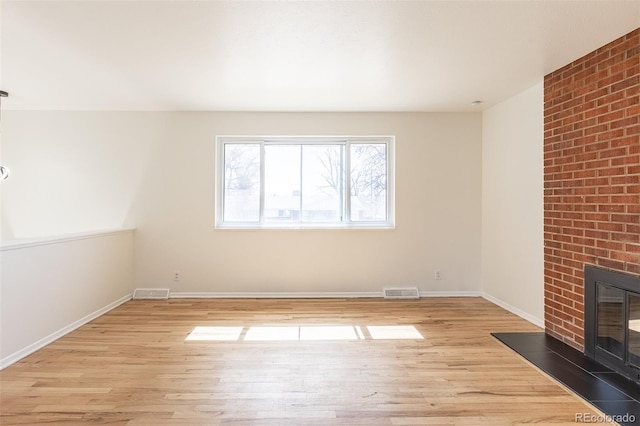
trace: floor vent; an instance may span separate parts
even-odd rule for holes
[[[134,290],[133,299],[168,299],[170,290],[161,288],[138,288]]]
[[[384,288],[384,299],[419,299],[419,292],[417,288]]]

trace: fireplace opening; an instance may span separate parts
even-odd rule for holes
[[[585,266],[585,354],[635,382],[640,383],[640,278],[632,275],[602,269],[591,266]]]

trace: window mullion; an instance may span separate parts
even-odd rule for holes
[[[344,196],[343,200],[344,206],[344,216],[345,214],[344,223],[350,224],[351,220],[351,169],[350,160],[351,154],[350,141],[346,141],[345,146],[345,155],[344,153],[345,160],[344,169],[345,181],[343,182],[344,192]]]
[[[259,220],[260,224],[264,224],[265,220],[265,211],[264,213],[265,205],[265,150],[264,141],[260,141],[260,189],[259,212]]]
[[[300,169],[299,178],[299,216],[298,221],[302,223],[303,217],[303,155],[304,145],[300,144],[300,166],[299,171]]]

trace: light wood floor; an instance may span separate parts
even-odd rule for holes
[[[387,301],[379,299],[329,300],[206,300],[130,301],[0,372],[0,424],[37,424],[210,425],[223,424],[254,425],[507,425],[525,423],[572,424],[578,413],[598,413],[578,397],[564,389],[493,338],[489,332],[541,331],[536,327],[481,298],[438,298],[413,301]],[[227,336],[208,332],[230,331],[229,340],[186,340],[195,327],[240,327],[236,329],[200,329],[199,338],[217,339]],[[274,332],[289,340],[265,340]],[[379,328],[375,326],[405,326],[401,328]]]

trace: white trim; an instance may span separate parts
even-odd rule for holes
[[[335,229],[395,229],[395,136],[277,136],[237,136],[217,135],[215,145],[216,160],[215,171],[215,209],[214,228],[235,230],[242,229]],[[334,144],[343,146],[344,158],[347,167],[343,167],[344,173],[343,180],[344,188],[341,202],[343,206],[340,213],[341,219],[337,221],[319,222],[299,220],[295,222],[265,222],[264,214],[265,172],[265,145],[297,145]],[[378,221],[351,221],[350,170],[350,147],[352,143],[366,143],[384,144],[386,151],[386,219]],[[225,144],[243,144],[260,145],[260,169],[259,220],[248,222],[228,222],[224,221],[225,187]],[[301,206],[304,198],[300,196]],[[302,179],[302,170],[299,177]]]
[[[391,224],[375,222],[366,222],[336,223],[309,222],[299,223],[301,222],[289,223],[268,223],[233,222],[218,225],[215,230],[235,230],[276,230],[280,231],[295,230],[396,230],[395,224]]]
[[[482,296],[481,292],[475,291],[420,291],[420,297],[431,298],[454,297],[480,297]]]
[[[258,299],[266,299],[281,298],[285,299],[296,298],[375,298],[382,297],[382,292],[172,292],[169,297],[172,298],[210,298],[215,299],[219,298]]]
[[[33,247],[37,246],[57,244],[86,239],[96,238],[134,231],[136,228],[118,228],[114,229],[92,231],[47,237],[28,239],[24,239],[5,241],[0,243],[0,251],[7,251]]]
[[[74,322],[51,334],[8,356],[0,360],[0,370],[1,370],[38,350],[91,321],[126,302],[130,300],[133,295],[129,294]]]
[[[487,300],[518,316],[541,328],[545,329],[544,320],[536,317],[501,300],[482,291],[482,297]]]
[[[296,298],[383,298],[383,291],[378,292],[172,292],[169,297],[172,298],[210,298],[214,299],[219,298],[258,299],[262,298],[266,299],[281,298],[285,299]],[[456,292],[428,292],[420,291],[420,297],[481,297],[481,292],[468,292],[464,291]]]

